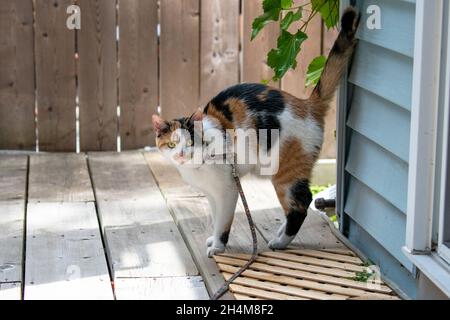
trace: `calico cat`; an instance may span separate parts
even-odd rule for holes
[[[287,217],[274,239],[270,241],[269,247],[273,249],[282,249],[287,247],[297,234],[306,217],[308,208],[312,200],[309,183],[313,167],[319,155],[323,141],[324,119],[342,75],[357,43],[355,35],[359,20],[359,14],[352,8],[347,8],[341,20],[341,30],[334,44],[319,82],[308,99],[302,100],[280,90],[261,84],[244,83],[233,86],[221,92],[208,103],[204,109],[195,113],[189,117],[167,121],[156,115],[152,117],[153,127],[157,135],[156,142],[158,148],[167,158],[174,162],[184,180],[204,193],[211,207],[214,226],[213,234],[207,241],[207,253],[210,257],[225,250],[239,194],[232,176],[230,163],[207,163],[206,159],[224,155],[216,150],[212,154],[204,135],[211,130],[217,130],[227,136],[226,132],[249,129],[276,129],[279,134],[274,143],[269,134],[263,144],[260,143],[261,137],[257,133],[258,145],[249,145],[250,151],[256,153],[264,151],[269,152],[276,147],[279,160],[277,170],[272,174],[271,179],[282,207]],[[237,171],[241,177],[258,169],[261,163],[238,163]],[[202,147],[200,162],[191,163],[197,147]],[[179,130],[187,132],[187,137],[183,138]],[[195,130],[196,125],[201,128],[200,134]]]

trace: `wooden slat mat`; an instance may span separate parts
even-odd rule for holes
[[[363,263],[352,251],[340,249],[315,250],[299,249],[290,249],[283,251],[275,251],[260,253],[256,262],[230,285],[230,290],[238,300],[253,299],[287,300],[335,300],[358,299],[399,299],[392,290],[380,280],[367,282],[357,281],[357,277],[363,275],[367,270]],[[226,253],[214,257],[217,264],[224,278],[228,279],[242,266],[247,262],[251,255]]]

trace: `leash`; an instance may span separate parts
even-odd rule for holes
[[[232,174],[239,192],[240,197],[242,201],[251,232],[253,244],[253,248],[252,255],[248,262],[243,266],[227,280],[217,292],[212,296],[211,300],[217,300],[224,294],[229,290],[229,285],[245,271],[249,268],[252,263],[257,259],[257,239],[256,230],[243,190],[240,180],[239,176],[236,169],[236,159],[234,156],[234,163],[230,166],[232,166]]]

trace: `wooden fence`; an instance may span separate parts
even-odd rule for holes
[[[134,149],[154,144],[154,138],[151,126],[151,115],[159,111],[167,118],[186,115],[205,103],[223,88],[242,81],[255,82],[271,78],[272,73],[265,63],[266,52],[275,45],[278,32],[276,25],[267,27],[255,41],[250,42],[251,22],[261,11],[261,0],[24,0],[0,0],[0,149],[14,149],[33,150],[37,147],[42,151],[77,151],[77,140],[79,151],[117,150],[119,140],[122,149]],[[330,41],[334,40],[335,34],[327,32],[318,18],[309,25],[310,37],[300,58],[298,68],[288,73],[281,83],[270,83],[302,98],[309,93],[304,87],[304,76],[308,62],[315,56],[328,51]],[[76,3],[81,9],[81,30],[70,30],[66,27],[67,7]],[[334,121],[331,113],[328,137],[330,148],[334,141],[333,133]]]

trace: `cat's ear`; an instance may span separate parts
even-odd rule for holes
[[[156,134],[159,135],[160,135],[162,131],[166,130],[168,127],[168,125],[166,121],[164,120],[159,116],[154,114],[153,116],[152,114],[152,120],[153,128]]]
[[[202,121],[203,119],[204,113],[203,115],[203,110],[199,108],[191,117],[192,121]]]

